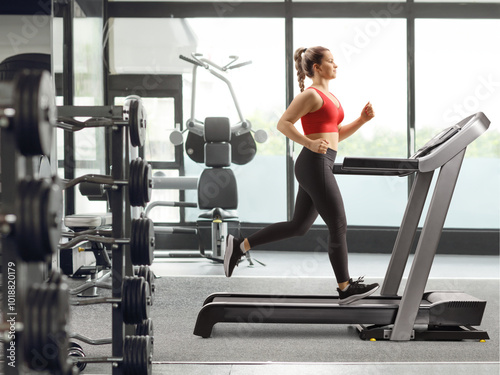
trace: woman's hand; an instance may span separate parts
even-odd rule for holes
[[[372,119],[375,115],[372,105],[370,102],[368,102],[363,109],[360,117],[363,122],[367,122]]]
[[[316,153],[325,154],[326,154],[327,150],[329,146],[329,142],[326,139],[320,138],[319,139],[311,140],[307,146],[306,147],[310,150]]]

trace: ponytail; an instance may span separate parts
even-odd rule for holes
[[[295,66],[297,70],[297,78],[301,92],[305,91],[304,90],[304,81],[306,76],[310,78],[314,77],[314,72],[313,65],[316,64],[320,65],[322,61],[325,51],[328,51],[328,49],[324,47],[317,46],[308,48],[301,47],[296,50],[294,54]]]
[[[297,70],[297,79],[299,84],[300,90],[302,93],[304,90],[304,82],[306,75],[303,69],[302,64],[302,54],[308,49],[306,48],[301,47],[296,50],[294,54],[295,66]]]

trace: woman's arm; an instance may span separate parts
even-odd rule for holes
[[[372,105],[369,101],[363,109],[360,117],[351,123],[340,127],[339,130],[339,142],[349,137],[355,133],[359,128],[374,117],[374,113]]]
[[[279,120],[277,125],[277,129],[294,142],[298,143],[314,152],[321,153],[326,153],[329,142],[324,139],[311,140],[296,129],[294,125],[301,117],[315,109],[318,105],[318,96],[311,90],[306,90],[300,94],[295,98]]]

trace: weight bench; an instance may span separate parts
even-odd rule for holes
[[[111,269],[111,261],[104,245],[100,243],[92,242],[85,242],[87,243],[68,249],[60,249],[60,266],[62,271],[66,274],[73,277],[88,277],[87,281],[79,287],[71,290],[71,294],[77,294],[88,297],[97,296],[97,288],[104,288],[111,289],[111,284],[107,281],[110,275],[109,271],[100,277],[101,272]],[[76,233],[99,233],[99,231],[110,230],[112,223],[112,214],[108,212],[100,214],[79,214],[69,215],[64,218],[64,225],[72,230],[71,234]]]

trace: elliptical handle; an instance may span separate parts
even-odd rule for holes
[[[232,65],[226,68],[229,69],[234,69],[242,67],[248,65],[252,64],[252,61],[250,60],[248,61],[247,61],[233,65]]]
[[[179,55],[179,58],[186,61],[190,63],[201,67],[206,67],[203,64],[198,61],[195,60],[185,56],[181,55]]]

